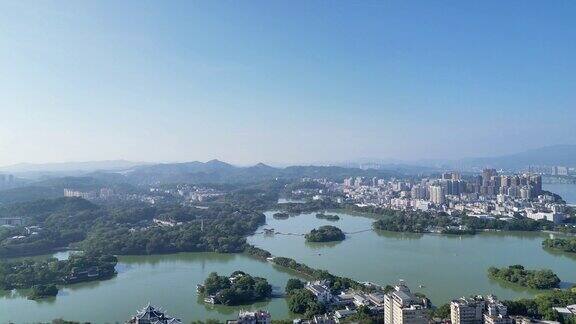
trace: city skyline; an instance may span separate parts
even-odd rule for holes
[[[214,158],[240,165],[258,163],[304,164],[325,161],[347,161],[363,158],[407,160],[496,156],[551,145],[576,143],[576,134],[573,130],[575,57],[576,22],[572,19],[576,6],[573,2],[536,3],[486,1],[481,3],[374,2],[352,3],[301,2],[288,4],[261,2],[96,2],[66,3],[49,1],[40,3],[0,2],[0,68],[4,71],[0,79],[5,94],[0,98],[0,167],[23,162],[35,163],[124,159],[134,161],[206,161]]]

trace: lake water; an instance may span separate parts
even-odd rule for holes
[[[492,293],[503,299],[526,297],[532,296],[537,291],[503,285],[488,278],[486,274],[488,267],[522,264],[529,268],[549,268],[556,272],[565,286],[576,283],[576,255],[553,253],[541,249],[541,241],[548,236],[540,233],[486,233],[470,236],[395,233],[382,231],[368,231],[355,234],[347,235],[346,240],[336,243],[306,243],[303,237],[291,235],[256,235],[249,238],[251,243],[267,250],[276,256],[289,256],[314,268],[325,269],[335,274],[347,276],[359,281],[369,281],[384,285],[393,283],[402,278],[416,291],[424,292],[436,304],[444,303],[455,297],[476,294],[485,294]],[[311,229],[322,225],[331,224],[340,228],[345,232],[355,232],[371,228],[372,219],[334,212],[341,217],[340,221],[332,222],[315,218],[315,214],[304,214],[284,220],[277,220],[271,217],[272,213],[267,213],[267,227],[271,227],[284,233],[306,233]]]
[[[248,238],[249,242],[270,251],[277,256],[291,257],[310,266],[361,281],[370,281],[381,284],[391,284],[400,279],[405,279],[414,290],[425,293],[436,305],[463,295],[492,293],[503,299],[531,297],[536,291],[500,284],[487,278],[486,271],[489,266],[504,266],[521,263],[529,268],[550,268],[560,276],[564,286],[576,282],[576,255],[547,252],[541,248],[541,242],[547,235],[536,233],[488,233],[472,236],[423,235],[368,231],[347,235],[346,241],[335,243],[306,243],[302,235],[271,235],[257,234]],[[216,318],[224,320],[234,318],[239,309],[268,309],[276,319],[291,317],[285,299],[275,299],[262,303],[240,307],[208,306],[199,301],[195,288],[212,270],[224,275],[239,270],[267,278],[276,289],[283,289],[288,278],[295,277],[294,273],[241,254],[184,253],[172,255],[120,257],[117,269],[120,274],[110,280],[72,285],[62,288],[57,297],[41,301],[30,301],[17,292],[0,294],[0,323],[26,323],[51,320],[57,318],[98,323],[124,322],[148,302],[165,308],[170,315],[181,318],[186,322],[196,319]],[[278,221],[272,217],[273,212],[266,212],[267,223],[264,227],[271,227],[284,233],[303,234],[318,226],[332,224],[349,233],[370,229],[373,220],[362,216],[339,213],[341,220],[336,222],[316,219],[314,214],[305,214]]]
[[[560,195],[568,204],[571,204],[576,205],[576,184],[543,184],[543,189]]]
[[[109,280],[71,285],[61,289],[57,297],[40,301],[28,300],[18,292],[0,295],[0,323],[28,323],[42,321],[47,322],[56,318],[81,321],[90,321],[94,323],[123,323],[149,302],[165,308],[170,315],[181,318],[186,323],[193,319],[217,318],[222,320],[235,318],[238,310],[257,308],[267,309],[277,316],[288,317],[287,305],[284,299],[278,298],[252,305],[233,307],[207,305],[200,301],[196,292],[196,284],[202,283],[209,273],[215,271],[221,274],[229,274],[238,269],[254,275],[265,277],[277,289],[283,289],[288,279],[294,277],[293,273],[283,271],[268,263],[256,260],[241,254],[189,253],[178,254],[155,256],[128,256],[119,258],[118,275]]]

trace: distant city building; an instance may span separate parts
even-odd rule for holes
[[[13,226],[20,226],[24,225],[24,221],[23,218],[19,217],[2,217],[4,218],[0,218],[0,226],[4,225]]]
[[[443,187],[439,185],[432,185],[434,186],[430,186],[430,201],[436,205],[440,205],[444,204],[445,200],[445,191]]]
[[[548,212],[540,211],[535,211],[528,209],[526,212],[526,216],[531,219],[538,220],[544,219],[555,223],[556,224],[561,224],[566,219],[566,215],[563,213],[561,213],[553,211]]]
[[[384,324],[424,324],[428,323],[427,304],[423,299],[419,298],[412,293],[402,280],[395,286],[393,291],[386,294],[384,298]]]
[[[64,197],[76,197],[85,199],[89,199],[93,197],[93,194],[92,194],[88,192],[83,192],[75,190],[65,188],[64,191]]]
[[[554,166],[551,171],[551,175],[560,176],[567,176],[568,174],[568,167],[560,166]]]

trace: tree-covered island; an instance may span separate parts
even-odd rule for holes
[[[567,252],[572,253],[576,253],[576,237],[571,237],[567,238],[557,238],[547,239],[542,242],[542,246],[545,248]]]
[[[474,234],[483,231],[531,231],[554,230],[555,228],[553,223],[544,219],[540,220],[535,220],[524,217],[516,217],[508,220],[496,219],[486,219],[463,215],[448,215],[442,212],[432,212],[401,210],[394,210],[383,208],[352,208],[353,211],[369,212],[380,218],[373,223],[373,229],[400,232],[423,233],[458,234]]]
[[[273,218],[281,220],[288,219],[290,215],[286,212],[277,212],[273,214]]]
[[[35,300],[49,297],[53,297],[57,295],[59,290],[58,289],[56,285],[52,284],[47,284],[49,285],[37,285],[33,286],[30,293],[27,297],[28,299]]]
[[[15,261],[8,261],[0,262],[0,289],[6,290],[17,289],[25,289],[32,288],[30,292],[29,298],[34,299],[50,296],[55,296],[58,291],[55,285],[107,279],[116,274],[115,268],[117,261],[117,257],[110,255],[71,255],[68,260],[59,260],[52,258],[45,260],[38,260],[26,259]]]
[[[527,270],[521,265],[512,265],[512,266],[500,268],[492,267],[488,268],[488,273],[489,277],[494,279],[512,283],[525,287],[535,289],[547,289],[558,288],[561,281],[555,273],[548,269],[538,270]]]
[[[235,271],[229,276],[219,276],[216,272],[212,272],[205,280],[203,285],[198,285],[198,292],[204,297],[206,302],[217,304],[229,305],[236,305],[247,304],[264,300],[272,296],[272,287],[265,278],[258,277],[254,277],[241,271]]]
[[[319,219],[323,219],[331,221],[336,221],[340,220],[340,217],[338,215],[334,215],[321,213],[317,213],[315,217]]]
[[[345,234],[337,227],[329,225],[319,227],[318,229],[312,229],[309,233],[305,235],[306,241],[311,242],[324,242],[343,241],[345,238]]]

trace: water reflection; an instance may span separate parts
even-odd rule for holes
[[[119,256],[119,262],[127,266],[150,265],[155,265],[167,262],[194,262],[198,261],[202,262],[219,263],[229,263],[234,261],[237,255],[233,254],[223,254],[211,252],[182,252],[184,253],[156,255],[134,256]]]
[[[375,229],[374,231],[377,235],[382,237],[395,239],[402,240],[416,240],[421,239],[424,235],[425,234],[417,233],[411,233],[395,232]]]
[[[542,247],[543,250],[552,255],[569,259],[576,260],[576,253],[572,253],[558,250],[549,248]]]
[[[323,242],[311,242],[305,241],[305,245],[311,249],[314,250],[321,250],[327,248],[331,248],[335,247],[343,242],[343,241]]]

